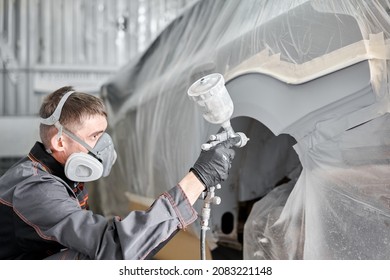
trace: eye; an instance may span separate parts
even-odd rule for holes
[[[102,134],[102,132],[97,133],[93,134],[91,138],[92,138],[93,141],[97,141],[100,137]]]

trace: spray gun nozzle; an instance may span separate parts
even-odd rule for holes
[[[250,139],[251,138],[248,138],[245,134],[241,132],[237,132],[236,134],[237,134],[240,139],[240,140],[235,146],[240,148],[245,146]]]

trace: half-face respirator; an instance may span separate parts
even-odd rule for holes
[[[113,142],[109,134],[103,133],[93,148],[86,143],[74,134],[61,125],[59,121],[61,114],[62,108],[68,97],[75,91],[70,91],[63,96],[52,115],[45,119],[41,118],[41,123],[47,125],[54,125],[58,130],[60,136],[63,132],[72,139],[80,144],[88,150],[88,153],[78,152],[70,155],[65,164],[65,175],[71,180],[77,182],[87,182],[96,180],[102,177],[108,176],[112,167],[116,160],[117,154],[114,148]]]

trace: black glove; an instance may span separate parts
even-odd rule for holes
[[[201,151],[200,155],[194,165],[189,171],[193,171],[196,176],[204,185],[207,188],[214,186],[225,180],[228,176],[232,161],[235,155],[235,151],[231,147],[239,142],[240,140],[239,136],[234,138],[230,138],[227,140],[218,144],[207,151]]]

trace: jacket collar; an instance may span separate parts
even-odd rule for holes
[[[67,178],[64,171],[64,166],[60,163],[46,151],[44,145],[37,141],[30,151],[29,156],[30,159],[41,164],[43,169],[49,173],[61,178],[62,179],[70,185],[68,186],[73,186],[75,182],[72,181]]]

